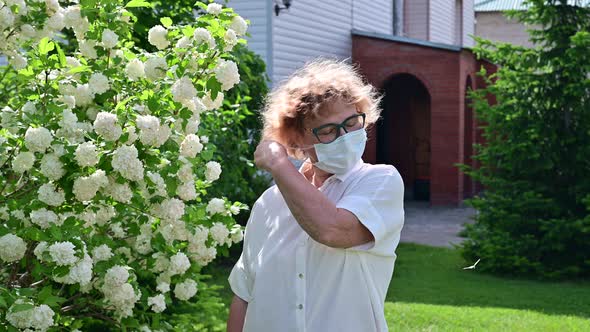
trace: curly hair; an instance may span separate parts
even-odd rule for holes
[[[293,146],[297,146],[304,134],[303,120],[307,117],[315,117],[325,103],[339,99],[356,106],[358,111],[366,114],[366,125],[372,125],[378,120],[381,112],[380,103],[382,97],[372,85],[364,82],[357,67],[347,63],[343,60],[336,60],[319,58],[308,62],[282,82],[267,96],[262,114],[263,126],[263,138],[274,140],[285,146],[290,156],[299,159],[305,158],[300,150]]]

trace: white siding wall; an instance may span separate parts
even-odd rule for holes
[[[284,79],[307,61],[319,56],[332,57],[343,59],[351,57],[351,29],[355,28],[375,32],[391,34],[393,25],[392,18],[393,10],[392,1],[376,0],[372,1],[364,0],[325,0],[321,1],[307,0],[298,0],[293,2],[289,11],[283,11],[277,16],[272,15],[272,37],[273,47],[272,66],[273,70],[271,78],[273,85]]]
[[[435,1],[430,1],[430,41],[448,44],[454,44],[455,40],[455,0],[437,0]]]
[[[375,32],[387,34],[393,34],[393,4],[394,0],[353,0],[353,28],[370,32]]]
[[[404,25],[404,36],[419,39],[426,40],[428,35],[428,0],[406,0],[404,4],[404,18],[405,16]]]
[[[533,47],[534,45],[529,40],[529,33],[526,31],[527,27],[523,24],[513,19],[509,19],[502,12],[478,12],[476,18],[476,35],[494,41],[508,42],[517,45],[528,47]]]
[[[251,35],[248,39],[248,47],[263,58],[267,64],[270,57],[270,26],[271,10],[270,2],[266,0],[230,0],[228,6],[233,8],[235,12],[244,18],[250,20],[250,25],[248,31]],[[218,2],[223,3],[223,1],[219,1]]]
[[[474,38],[468,35],[475,35],[475,21],[474,4],[474,0],[463,0],[463,46],[470,47],[474,46]]]
[[[463,1],[461,0],[455,0],[455,11],[453,19],[455,30],[454,44],[457,45],[462,45],[462,41],[463,35],[462,31],[463,27],[462,25],[463,21]]]

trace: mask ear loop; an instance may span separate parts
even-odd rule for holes
[[[308,150],[314,148],[314,146],[312,145],[308,145],[303,147],[299,146],[286,146],[284,147],[298,150],[302,150],[305,156],[306,154],[307,158],[303,163],[308,163],[312,165],[313,165],[314,162],[310,159],[312,159],[310,155],[305,152],[305,150]]]

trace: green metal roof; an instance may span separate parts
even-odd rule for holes
[[[474,8],[476,12],[504,11],[505,10],[526,10],[529,5],[525,5],[523,0],[476,0],[475,3]],[[568,4],[572,5],[577,4],[583,6],[590,6],[590,0],[568,0]]]

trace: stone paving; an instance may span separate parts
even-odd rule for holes
[[[470,207],[430,207],[428,201],[421,201],[408,200],[404,201],[405,221],[401,234],[401,242],[409,242],[442,247],[452,247],[450,243],[457,244],[462,243],[463,239],[457,234],[462,230],[465,223],[473,223],[472,216],[476,215],[476,210]]]

